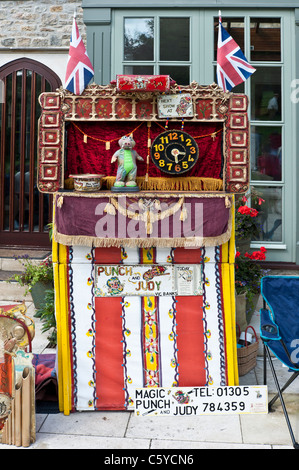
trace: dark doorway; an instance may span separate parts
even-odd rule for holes
[[[37,162],[38,119],[40,115],[39,95],[44,91],[54,91],[61,86],[60,78],[48,67],[31,59],[23,58],[9,62],[0,68],[0,86],[2,90],[0,108],[0,243],[1,247],[9,246],[22,247],[50,247],[48,225],[52,220],[52,199],[49,195],[39,193],[36,186]]]

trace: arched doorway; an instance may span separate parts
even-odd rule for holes
[[[22,58],[9,62],[0,68],[0,84],[2,88],[2,99],[0,105],[0,196],[0,247],[10,246],[49,247],[48,225],[52,219],[52,202],[50,196],[40,194],[36,188],[38,120],[40,113],[40,106],[38,102],[38,97],[42,91],[53,91],[61,86],[60,78],[48,67],[34,60],[26,58]]]

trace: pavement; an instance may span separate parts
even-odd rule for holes
[[[282,409],[278,400],[274,412],[263,414],[247,414],[192,416],[182,416],[136,417],[133,412],[119,411],[76,412],[66,416],[62,413],[36,414],[36,441],[27,449],[102,449],[103,463],[137,465],[134,459],[134,455],[139,457],[139,463],[163,464],[169,456],[169,463],[178,464],[178,455],[184,453],[187,457],[186,463],[193,463],[198,449],[293,449],[290,437]],[[299,441],[299,382],[297,379],[285,393],[285,399],[295,436]],[[15,283],[9,284],[4,280],[0,280],[0,305],[15,303],[24,300],[24,289]],[[256,368],[240,379],[240,385],[263,385],[263,367],[262,348],[260,347]],[[36,335],[33,341],[33,352],[37,354],[53,353],[54,349],[49,349],[46,335],[41,332],[40,319],[34,318],[36,326]],[[281,384],[289,377],[288,369],[282,366],[278,359],[273,359]],[[7,261],[2,266],[0,258],[0,279],[6,279],[9,267],[17,272],[18,266]],[[33,318],[35,310],[30,294],[25,299],[27,314]],[[276,392],[269,369],[268,372],[268,396]],[[253,316],[251,323],[258,329],[259,315],[257,310]],[[0,449],[25,449],[1,444]],[[1,277],[1,269],[4,265]]]

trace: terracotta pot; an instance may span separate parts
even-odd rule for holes
[[[247,327],[246,310],[246,293],[242,294],[236,294],[235,298],[236,312],[236,321],[237,325],[239,325],[241,333],[243,330],[244,332]]]

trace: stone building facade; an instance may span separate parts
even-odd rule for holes
[[[30,58],[38,61],[48,66],[53,69],[63,83],[71,33],[73,16],[75,11],[77,22],[82,38],[86,42],[85,26],[83,22],[83,11],[81,7],[81,1],[75,0],[0,0],[0,19],[1,23],[0,38],[0,67],[6,63],[15,59],[22,57]]]

